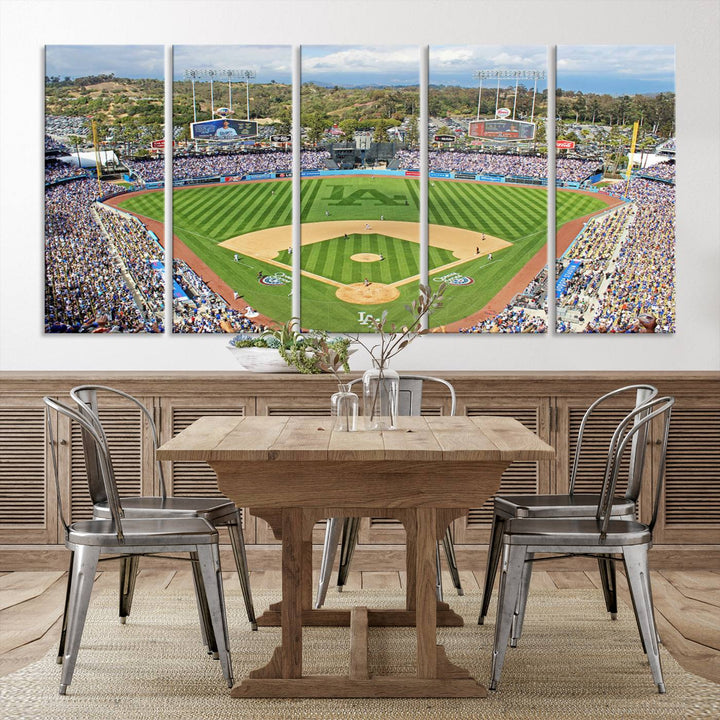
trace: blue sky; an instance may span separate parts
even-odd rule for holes
[[[674,46],[648,45],[589,45],[585,46],[557,46],[557,86],[565,90],[580,90],[584,92],[607,93],[612,95],[675,91],[675,59]]]
[[[46,50],[46,64],[45,75],[76,78],[89,75],[112,74],[118,77],[163,79],[164,75],[164,49],[162,45],[47,45]]]
[[[279,83],[290,84],[292,79],[291,58],[291,47],[287,45],[179,45],[173,47],[173,79],[183,79],[185,70],[190,69],[236,70],[251,69],[257,73],[254,82],[267,83],[273,80]]]
[[[673,46],[647,45],[564,45],[557,48],[557,80],[559,88],[617,95],[675,90],[675,59]],[[420,48],[414,45],[345,45],[341,46],[307,45],[302,47],[302,80],[327,84],[350,85],[400,85],[417,84],[419,80]],[[103,45],[69,46],[54,45],[46,48],[46,75],[72,76],[112,73],[119,77],[144,78],[163,78],[164,48],[160,46]],[[540,45],[444,45],[430,47],[430,83],[435,84],[453,84],[476,87],[478,82],[472,75],[476,70],[509,69],[547,70],[547,48]],[[173,49],[173,75],[180,80],[186,69],[254,69],[257,73],[256,83],[274,81],[285,83],[291,82],[291,50],[289,46],[215,45],[182,45]],[[542,89],[547,85],[541,80],[537,89]]]

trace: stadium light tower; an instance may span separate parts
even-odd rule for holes
[[[228,77],[229,102],[229,108],[231,114],[232,112],[232,78],[235,73],[234,69],[227,69],[223,71]]]
[[[257,74],[255,70],[247,69],[241,71],[241,76],[245,78],[246,84],[246,103],[247,119],[250,120],[249,101],[249,80],[255,78]]]
[[[184,76],[186,80],[190,78],[192,86],[193,110],[194,122],[197,122],[196,109],[195,82],[199,75],[199,71],[192,69],[186,69],[184,72]]]
[[[204,70],[204,74],[210,79],[211,107],[211,118],[214,118],[214,99],[213,84],[214,78],[219,72],[212,69]]]
[[[532,104],[531,121],[533,122],[538,80],[546,78],[546,74],[544,70],[523,70],[494,69],[490,70],[479,70],[474,73],[474,77],[479,78],[479,89],[477,119],[480,117],[480,108],[482,89],[484,79],[497,79],[496,100],[496,116],[498,111],[499,101],[500,79],[515,80],[515,87],[512,118],[515,119],[515,115],[519,80],[534,80],[533,100]]]

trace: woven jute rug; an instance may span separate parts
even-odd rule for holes
[[[117,595],[108,588],[93,595],[75,673],[67,696],[58,696],[60,668],[55,662],[55,653],[0,680],[0,717],[15,720],[219,720],[245,718],[269,720],[450,718],[454,719],[511,718],[515,720],[709,718],[720,718],[720,686],[686,672],[664,649],[662,656],[667,695],[658,695],[640,644],[632,612],[623,605],[617,622],[608,619],[600,591],[582,590],[532,591],[521,647],[508,649],[499,691],[484,699],[364,699],[358,700],[232,699],[223,681],[218,662],[207,656],[201,644],[195,602],[191,591],[136,594],[131,617],[124,627],[117,622]],[[478,592],[459,597],[448,592],[450,606],[465,617],[465,628],[439,629],[438,637],[451,661],[466,668],[487,685],[494,628],[494,605],[485,626],[477,626]],[[250,632],[239,591],[230,588],[226,592],[236,682],[267,662],[279,641],[280,629],[266,628]],[[349,630],[344,628],[313,628],[304,630],[304,673],[346,673],[349,659]],[[413,673],[414,629],[370,629],[371,673]],[[402,599],[398,593],[359,590],[330,595],[329,606],[401,607]],[[278,592],[255,592],[255,604],[259,611],[278,598]]]

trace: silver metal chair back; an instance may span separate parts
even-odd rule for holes
[[[457,403],[455,390],[451,383],[441,378],[430,376],[400,373],[398,411],[398,416],[420,416],[422,407],[423,383],[427,381],[440,384],[446,387],[450,395],[451,401],[450,416],[455,416]],[[352,386],[362,382],[362,378],[356,378],[348,384]]]
[[[82,385],[74,388],[70,391],[70,396],[76,403],[80,412],[93,424],[96,429],[105,439],[105,444],[109,451],[109,445],[102,424],[99,420],[100,411],[98,393],[103,392],[122,398],[139,409],[143,415],[150,429],[153,442],[153,457],[159,444],[159,436],[153,416],[144,404],[131,395],[115,388],[101,385]],[[93,453],[93,444],[86,441],[85,432],[83,428],[83,446],[88,474],[88,478],[93,504],[97,504],[106,500],[102,496],[102,483],[98,482],[99,476],[97,461]],[[158,477],[160,496],[165,500],[167,495],[162,464],[155,459],[155,464]]]
[[[661,416],[660,435],[661,439],[661,461],[658,466],[655,482],[655,492],[651,522],[647,525],[651,531],[656,523],[663,483],[670,422],[675,399],[669,395],[648,401],[632,410],[619,424],[612,436],[608,450],[604,480],[596,515],[602,534],[606,533],[612,516],[612,504],[623,457],[630,445],[631,454],[641,458],[637,465],[638,479],[637,495],[640,491],[639,483],[641,479],[644,463],[644,453],[639,453],[637,439],[641,437],[645,446],[649,434],[652,420]]]
[[[573,495],[583,450],[583,438],[586,428],[596,409],[610,399],[631,392],[635,392],[636,399],[635,406],[637,408],[658,395],[658,390],[653,386],[645,384],[637,384],[616,389],[596,399],[587,409],[582,419],[578,432],[576,448],[570,475],[569,492]],[[643,425],[644,431],[634,435],[628,469],[628,480],[625,495],[626,499],[636,502],[639,495],[639,490],[641,479],[639,469],[643,464],[647,437],[648,425]],[[643,416],[639,415],[635,419],[636,423]]]
[[[98,475],[95,479],[97,486],[90,489],[91,494],[100,487],[110,510],[110,514],[119,542],[123,539],[122,519],[123,513],[112,469],[112,464],[104,435],[100,433],[92,422],[87,418],[60,401],[49,397],[44,397],[43,401],[45,405],[46,423],[50,437],[52,461],[61,518],[66,531],[69,527],[69,518],[65,518],[59,488],[59,481],[57,459],[55,451],[55,442],[51,410],[68,417],[72,422],[76,422],[82,429],[83,437],[87,439],[87,444],[91,449],[90,455],[93,466],[97,471]],[[88,468],[88,477],[90,472]]]

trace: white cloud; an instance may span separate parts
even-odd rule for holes
[[[351,74],[368,74],[377,73],[382,75],[402,73],[419,73],[419,48],[415,46],[386,46],[382,47],[370,46],[359,47],[313,46],[302,46],[302,68],[303,76],[325,76]]]
[[[585,46],[558,46],[557,53],[558,74],[577,75],[581,74],[602,75],[618,75],[641,78],[673,77],[675,70],[674,46],[638,45],[589,45]]]
[[[273,79],[279,82],[291,82],[291,53],[290,46],[258,45],[182,45],[173,47],[173,74],[175,78],[182,78],[186,69],[210,69],[221,71],[228,69],[251,69],[257,72],[259,81]]]

